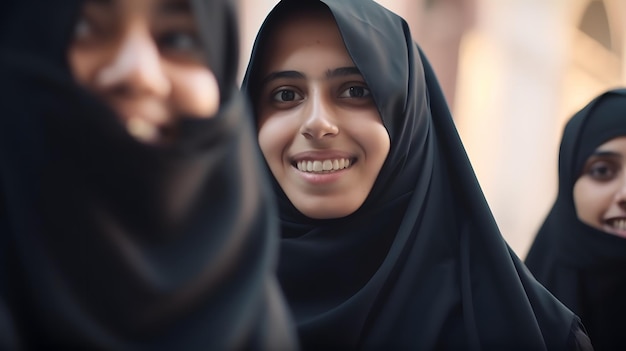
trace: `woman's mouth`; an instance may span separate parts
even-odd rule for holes
[[[136,101],[132,103],[114,100],[109,102],[116,112],[121,121],[132,136],[141,141],[147,143],[159,143],[170,137],[173,122],[173,118],[167,107],[159,101],[149,100]]]
[[[293,166],[299,170],[299,171],[309,173],[330,173],[349,168],[356,162],[356,159],[340,158],[336,159],[314,160],[303,160],[294,162]]]
[[[626,237],[626,218],[622,217],[618,217],[616,218],[611,218],[604,221],[604,226],[603,226],[605,231],[618,236],[622,237]]]
[[[174,124],[159,125],[140,117],[126,119],[126,124],[125,126],[129,134],[138,140],[145,143],[152,144],[158,144],[167,143],[173,141],[176,137],[177,132],[176,127]]]
[[[160,135],[159,128],[155,125],[141,118],[130,118],[126,120],[126,127],[129,133],[136,138],[144,142],[154,142],[159,139]]]

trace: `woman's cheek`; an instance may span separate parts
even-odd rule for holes
[[[173,104],[180,114],[192,117],[203,118],[211,118],[218,112],[220,101],[220,92],[216,77],[211,71],[203,67],[192,68],[186,67],[176,67],[172,69],[170,78],[173,85]]]

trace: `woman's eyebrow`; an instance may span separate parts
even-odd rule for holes
[[[274,80],[281,79],[281,78],[300,79],[305,79],[305,75],[300,72],[296,71],[276,71],[278,72],[273,72],[269,74],[264,78],[261,81],[260,85],[261,87],[265,85]]]
[[[592,157],[607,157],[616,158],[620,158],[623,156],[619,153],[614,151],[602,150],[596,150],[589,156]]]
[[[326,73],[326,78],[330,79],[331,78],[341,77],[353,75],[361,75],[361,73],[357,67],[341,67],[331,70],[329,69]]]

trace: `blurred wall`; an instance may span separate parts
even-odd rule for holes
[[[524,258],[533,238],[556,197],[558,150],[564,123],[594,96],[609,88],[626,84],[626,62],[623,52],[626,29],[626,2],[619,0],[478,0],[476,26],[464,35],[461,47],[456,101],[454,107],[457,124],[484,191],[502,232],[518,255]]]
[[[377,0],[406,19],[414,36],[429,58],[438,76],[470,158],[487,199],[505,238],[520,257],[524,257],[535,234],[556,196],[558,147],[563,127],[568,118],[594,96],[609,88],[626,84],[626,0]],[[265,16],[277,0],[239,0],[241,21],[241,77],[247,63],[255,35]]]

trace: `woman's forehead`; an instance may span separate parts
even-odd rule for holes
[[[310,55],[321,58],[331,55],[342,58],[342,65],[353,65],[352,60],[349,55],[335,21],[330,13],[320,13],[320,15],[300,14],[279,19],[264,33],[263,44],[259,47],[264,65],[266,69],[289,60],[296,64],[300,61],[304,66],[311,59]]]
[[[318,9],[317,11],[306,12],[298,10],[292,13],[285,11],[281,12],[278,16],[274,17],[269,24],[264,36],[270,36],[272,40],[269,42],[273,42],[278,38],[287,38],[297,40],[298,38],[303,39],[303,33],[320,36],[329,33],[338,32],[337,24],[329,10]],[[297,34],[291,34],[295,32]]]

